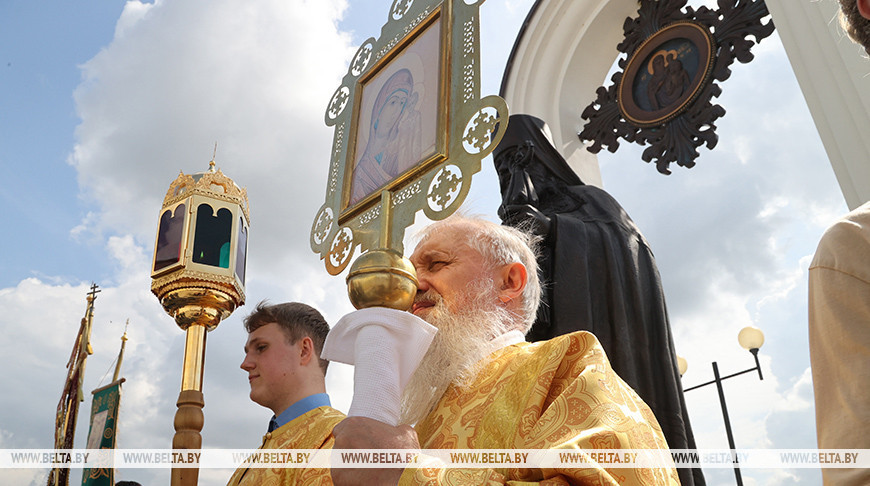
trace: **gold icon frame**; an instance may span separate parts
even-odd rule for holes
[[[484,0],[394,0],[379,38],[368,38],[360,47],[351,61],[346,75],[330,100],[325,115],[326,125],[335,127],[325,201],[314,218],[310,238],[311,249],[323,259],[329,274],[337,275],[347,267],[356,248],[364,252],[374,248],[391,248],[400,252],[405,229],[412,224],[419,209],[431,220],[441,220],[456,211],[468,193],[472,175],[480,171],[480,161],[494,149],[503,134],[508,118],[508,109],[503,99],[497,96],[480,97],[479,7]],[[379,97],[389,78],[409,63],[414,56],[419,56],[428,67],[423,70],[408,69],[412,75],[424,73],[422,83],[415,79],[402,85],[409,98],[403,106],[407,107],[412,97],[408,86],[421,87],[426,98],[421,115],[421,137],[427,142],[415,156],[403,158],[399,171],[384,171],[362,194],[352,195],[353,183],[360,169],[356,162],[365,158],[370,167],[376,167],[365,152],[371,141],[375,115],[371,99]],[[380,152],[379,164],[389,158],[389,151]],[[430,75],[433,62],[439,67],[435,76]],[[437,33],[437,48],[433,55],[431,46]]]

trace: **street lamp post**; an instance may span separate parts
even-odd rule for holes
[[[684,389],[687,392],[711,384],[716,384],[724,420],[727,438],[732,455],[732,460],[737,486],[743,486],[742,478],[736,453],[736,449],[722,385],[723,380],[752,372],[757,371],[760,380],[764,380],[758,357],[758,351],[764,342],[764,336],[761,330],[755,327],[750,326],[742,329],[738,335],[738,341],[741,346],[751,352],[754,357],[756,366],[745,370],[722,377],[720,375],[717,362],[712,362],[714,379],[710,381]],[[681,377],[687,369],[687,363],[685,359],[678,356],[678,366]]]

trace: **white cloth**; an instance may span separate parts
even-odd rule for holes
[[[512,330],[499,336],[490,341],[493,352],[502,348],[525,341],[525,337],[522,332],[516,330]]]
[[[351,312],[338,321],[328,334],[321,355],[323,359],[354,365],[354,394],[347,416],[361,416],[374,419],[394,426],[398,425],[401,411],[401,395],[410,377],[420,363],[437,331],[435,327],[409,312],[380,307],[372,307]]]

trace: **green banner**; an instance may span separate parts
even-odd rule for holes
[[[115,449],[118,412],[121,392],[121,384],[126,380],[122,378],[112,383],[93,391],[93,397],[89,431],[86,449]],[[110,467],[94,469],[88,468],[83,470],[82,481],[82,486],[112,486],[114,482],[114,469]]]

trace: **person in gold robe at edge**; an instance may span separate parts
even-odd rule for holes
[[[395,427],[366,417],[349,417],[334,427],[335,449],[668,449],[661,429],[650,409],[613,371],[596,337],[584,330],[531,344],[522,339],[534,320],[541,296],[532,237],[518,230],[481,219],[455,215],[427,227],[410,259],[416,269],[419,287],[411,312],[439,329],[433,341],[402,394],[402,425]],[[672,461],[657,468],[557,467],[553,469],[455,469],[424,461],[420,467],[381,469],[331,469],[335,485],[401,484],[406,485],[534,484],[659,485],[680,484]]]
[[[815,402],[817,437],[819,449],[870,449],[870,394],[866,385],[870,379],[870,202],[866,202],[832,224],[821,238],[809,269],[809,343]],[[841,24],[851,39],[862,46],[870,56],[870,0],[840,0]],[[870,485],[870,468],[822,468],[824,485]]]
[[[325,377],[328,361],[321,359],[320,355],[329,327],[320,313],[308,305],[294,302],[271,305],[262,302],[243,322],[249,336],[244,347],[245,358],[240,367],[248,373],[251,400],[273,411],[267,432],[263,438],[261,449],[312,449],[331,448],[333,441],[332,428],[344,418],[344,413],[332,408],[325,390]],[[332,485],[328,469],[277,468],[247,468],[242,465],[231,478],[228,485]]]

